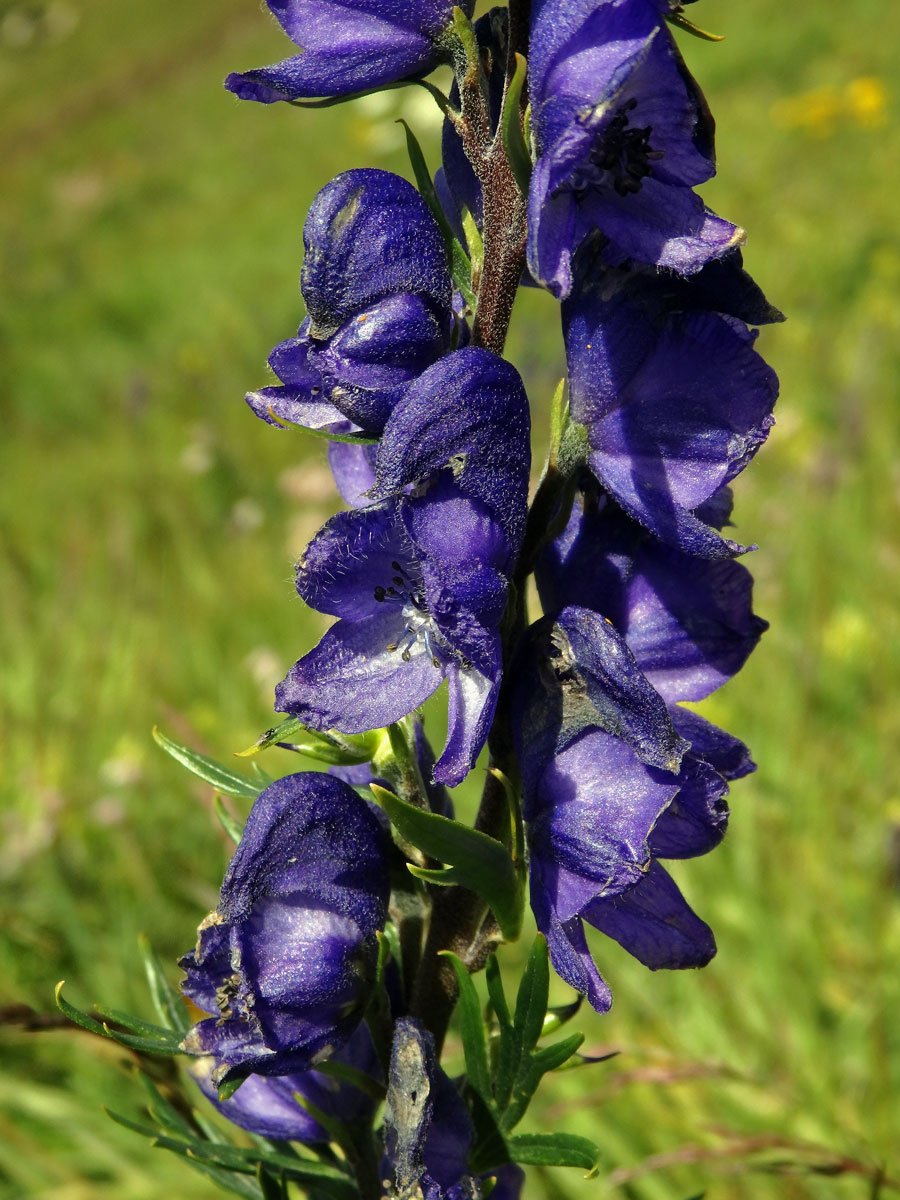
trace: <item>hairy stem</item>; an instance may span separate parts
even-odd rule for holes
[[[466,153],[482,185],[484,264],[479,284],[472,340],[474,344],[502,355],[516,294],[525,266],[526,226],[526,202],[506,158],[501,130],[492,131],[483,76],[470,62],[458,71],[462,115],[458,127]],[[432,912],[425,947],[411,1000],[411,1011],[432,1031],[439,1052],[457,997],[455,973],[439,951],[452,950],[472,972],[482,968],[499,938],[497,928],[482,899],[464,888],[432,888]],[[507,689],[503,686],[489,740],[490,766],[499,768],[518,790],[518,766],[512,742]],[[486,776],[475,828],[501,840],[509,826],[509,804],[503,786],[492,774]],[[509,7],[508,43],[506,49],[504,97],[516,68],[516,53],[527,54],[529,0],[511,0]],[[504,669],[525,626],[524,593],[518,588],[506,628],[503,649]],[[527,100],[524,88],[521,101],[523,111]]]

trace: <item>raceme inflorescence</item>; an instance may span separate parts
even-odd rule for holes
[[[151,963],[166,1028],[139,1023],[115,1035],[191,1056],[190,1075],[225,1116],[254,1136],[253,1150],[205,1135],[206,1123],[160,1118],[171,1146],[241,1196],[286,1197],[295,1186],[312,1196],[511,1200],[523,1193],[522,1164],[596,1166],[597,1146],[571,1133],[513,1133],[544,1073],[576,1060],[580,1035],[540,1041],[578,1009],[547,1013],[549,967],[602,1014],[613,1001],[593,927],[651,969],[701,967],[716,953],[712,930],[686,902],[663,863],[708,853],[726,834],[729,784],[755,768],[745,745],[691,709],[740,670],[767,625],[752,610],[752,579],[730,534],[731,482],[750,462],[771,428],[778,381],[755,348],[756,326],[781,319],[741,266],[742,229],[707,209],[695,189],[715,173],[714,122],[671,29],[701,34],[671,0],[514,0],[481,16],[439,0],[266,0],[297,52],[278,65],[231,74],[225,84],[239,99],[311,109],[387,88],[424,87],[443,112],[442,165],[433,178],[409,129],[413,183],[381,169],[347,169],[319,190],[304,224],[301,287],[306,315],[268,359],[277,381],[247,394],[250,410],[280,433],[300,428],[328,440],[328,462],[346,506],[315,534],[295,567],[299,597],[335,624],[288,669],[274,696],[280,720],[251,750],[281,745],[323,765],[277,779],[240,775],[161,737],[164,747],[221,791],[254,800],[244,827],[227,818],[238,844],[216,905],[182,963],[192,1020]],[[532,411],[520,373],[502,355],[518,288],[543,287],[558,301],[567,374],[551,404],[550,450],[529,504]],[[538,933],[512,1005],[505,995],[496,953],[519,936],[529,900]],[[461,784],[482,760],[480,808],[473,823],[457,820],[447,788]],[[466,1074],[452,1080],[440,1063],[447,1026],[457,1006]],[[447,731],[431,748],[418,710],[436,692]],[[446,93],[426,77],[438,67],[454,76]],[[486,1005],[473,981],[484,970]]]

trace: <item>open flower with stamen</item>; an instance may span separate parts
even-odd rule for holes
[[[528,69],[533,128],[538,155],[528,197],[528,263],[532,276],[562,299],[572,288],[571,258],[588,234],[600,233],[605,261],[614,266],[630,261],[690,273],[739,244],[743,231],[708,211],[692,189],[714,175],[714,124],[698,87],[687,70],[664,21],[669,0],[577,0],[562,7],[553,0],[534,0]]]
[[[393,723],[423,703],[447,679],[449,687],[449,726],[447,743],[434,769],[435,780],[456,785],[472,765],[486,739],[496,703],[501,671],[499,625],[507,600],[507,580],[495,564],[509,557],[502,529],[478,503],[461,495],[451,480],[438,480],[424,497],[391,500],[333,517],[308,547],[297,569],[298,592],[312,607],[340,618],[314,649],[302,658],[276,690],[276,709],[293,714],[314,728],[359,732]]]
[[[271,66],[228,75],[224,85],[241,99],[265,103],[306,98],[341,96],[390,84],[399,80],[424,75],[449,57],[448,33],[453,21],[453,4],[445,0],[405,0],[401,5],[394,0],[267,0],[267,5],[288,36],[299,46],[300,54]],[[474,6],[474,0],[463,0],[461,6],[468,15]]]
[[[297,592],[311,607],[339,618],[314,649],[299,661],[276,691],[276,709],[293,714],[312,728],[359,732],[389,724],[414,710],[447,679],[449,692],[448,740],[435,766],[434,780],[450,785],[460,783],[484,745],[495,710],[502,669],[500,625],[507,603],[508,583],[523,535],[529,463],[527,398],[518,375],[510,365],[484,350],[467,348],[446,356],[424,372],[394,409],[377,452],[375,470],[377,503],[333,517],[312,541],[297,566]]]

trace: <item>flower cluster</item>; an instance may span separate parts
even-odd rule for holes
[[[714,173],[713,119],[669,32],[670,0],[539,0],[495,10],[471,26],[471,9],[433,0],[267,0],[300,53],[276,66],[229,76],[226,86],[243,100],[302,102],[419,81],[440,62],[453,65],[456,81],[444,107],[443,163],[433,183],[413,157],[420,190],[386,170],[348,169],[318,192],[304,226],[301,288],[307,315],[268,360],[279,382],[248,394],[250,408],[273,427],[299,426],[330,438],[329,463],[346,506],[314,536],[295,568],[298,596],[336,622],[278,684],[274,707],[336,766],[271,782],[255,801],[215,910],[200,927],[197,949],[183,958],[185,995],[207,1014],[184,1038],[199,1085],[235,1123],[266,1138],[328,1141],[334,1121],[372,1125],[386,1096],[377,1151],[348,1157],[367,1196],[374,1154],[387,1195],[443,1200],[520,1194],[512,1142],[485,1140],[484,1112],[508,1135],[511,1082],[453,1084],[439,1066],[439,1048],[459,982],[437,952],[453,948],[471,971],[482,967],[518,900],[498,904],[494,872],[518,888],[528,859],[531,906],[557,973],[602,1013],[612,998],[588,945],[585,924],[605,933],[651,969],[704,966],[716,951],[711,929],[690,909],[662,862],[705,854],[725,835],[728,783],[755,769],[745,745],[689,709],[740,670],[766,626],[752,611],[752,581],[730,537],[731,482],[750,461],[770,430],[778,382],[755,348],[755,327],[780,318],[741,266],[741,229],[708,210],[694,190]],[[555,404],[551,455],[529,509],[530,405],[517,370],[499,354],[517,285],[543,286],[560,302],[569,402]],[[454,820],[444,787],[462,783],[487,745],[492,769],[475,831]],[[442,751],[434,754],[414,713],[446,683],[447,732]],[[490,996],[505,1036],[527,1037],[498,1001]],[[525,586],[533,572],[542,611],[529,614]],[[527,842],[507,850],[509,827],[524,828]],[[500,779],[513,815],[495,802]]]

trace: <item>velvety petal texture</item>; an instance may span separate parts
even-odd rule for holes
[[[459,490],[481,502],[504,528],[511,550],[517,553],[523,532],[530,464],[530,423],[528,402],[520,376],[510,363],[483,349],[468,346],[442,358],[420,376],[398,404],[385,430],[377,459],[375,496],[393,495],[411,486],[421,488],[443,468],[450,467]]]
[[[434,781],[454,786],[465,776],[485,743],[496,706],[502,666],[500,624],[507,604],[508,576],[515,562],[523,530],[530,459],[527,399],[516,371],[487,351],[466,348],[447,356],[417,378],[389,421],[374,459],[375,487],[369,491],[367,508],[337,515],[315,536],[297,566],[297,591],[311,607],[339,618],[316,647],[296,664],[276,692],[276,706],[314,728],[358,732],[387,725],[414,710],[447,679],[449,702],[448,742],[434,767]]]
[[[252,1074],[281,1075],[305,1071],[331,1054],[348,1040],[361,1019],[371,982],[377,950],[375,933],[384,926],[387,901],[387,843],[384,831],[366,803],[344,782],[328,775],[309,773],[288,776],[266,787],[255,802],[223,884],[219,905],[200,927],[197,948],[180,960],[186,975],[182,990],[200,1007],[219,1016],[203,1020],[189,1031],[182,1045],[189,1053],[216,1058],[211,1078],[215,1085]]]
[[[436,222],[417,190],[401,177],[380,169],[355,169],[341,173],[317,194],[305,223],[301,290],[308,312],[295,337],[278,344],[268,360],[281,385],[249,393],[246,400],[256,414],[273,424],[284,422],[343,435],[361,432],[380,434],[394,406],[421,372],[448,352],[459,330],[443,238]]]
[[[563,304],[563,323],[569,369],[572,419],[587,427],[591,468],[599,481],[625,511],[663,541],[688,553],[720,558],[740,553],[742,548],[717,534],[696,512],[745,467],[769,433],[778,378],[754,349],[755,336],[742,321],[718,312],[673,306],[668,283],[650,274],[609,274],[582,286]]]
[[[535,572],[543,607],[550,612],[568,605],[580,605],[604,615],[621,634],[641,671],[667,703],[702,700],[741,669],[767,625],[752,610],[752,577],[744,566],[730,559],[705,559],[684,553],[656,540],[590,485],[577,497],[566,529],[546,550]]]
[[[610,620],[587,609],[571,606],[533,626],[513,666],[512,711],[514,734],[522,772],[531,872],[531,903],[539,929],[546,934],[555,971],[602,1012],[609,1007],[612,997],[589,952],[583,929],[584,921],[609,934],[651,968],[701,966],[715,952],[711,932],[691,911],[655,860],[692,857],[710,850],[723,836],[727,821],[726,780],[704,756],[693,751],[675,723],[663,697],[651,685]],[[553,583],[565,589],[565,579]]]
[[[289,37],[301,50],[300,54],[272,66],[228,75],[224,86],[241,99],[270,103],[274,101],[347,95],[427,73],[449,56],[444,40],[446,30],[452,23],[452,5],[444,0],[267,0],[268,7]],[[474,0],[465,0],[461,6],[470,15]]]
[[[516,656],[512,706],[523,785],[524,816],[529,820],[535,815],[538,784],[549,763],[587,730],[602,730],[627,747],[639,762],[676,774],[688,743],[676,732],[664,701],[643,674],[622,637],[605,617],[584,608],[570,605],[555,615],[541,619],[530,628]]]
[[[528,263],[532,276],[562,299],[573,288],[572,257],[587,237],[600,237],[606,264],[645,263],[688,274],[732,249],[742,238],[741,230],[709,212],[692,189],[714,174],[713,123],[698,87],[690,76],[663,19],[668,7],[657,0],[577,0],[562,6],[550,0],[536,0],[532,7],[529,70],[532,123],[538,154],[528,196]]]

